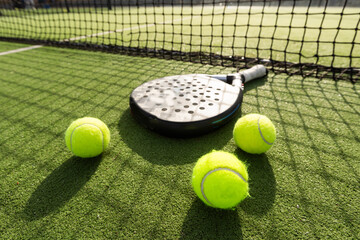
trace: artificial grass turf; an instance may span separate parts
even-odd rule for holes
[[[269,117],[276,126],[278,136],[275,144],[266,154],[258,155],[246,154],[237,148],[232,138],[232,128],[236,119],[217,131],[196,138],[184,139],[167,138],[142,128],[131,116],[128,105],[128,98],[133,88],[146,81],[163,76],[198,72],[212,74],[233,72],[234,69],[156,59],[126,56],[57,48],[45,47],[0,57],[0,239],[53,239],[57,238],[68,239],[249,239],[359,239],[360,156],[359,93],[358,85],[330,80],[303,79],[295,76],[269,74],[266,79],[247,83],[241,114],[260,113]],[[206,207],[191,190],[191,174],[197,158],[213,149],[229,151],[235,154],[249,165],[250,189],[251,198],[246,199],[233,211],[221,211]],[[96,158],[84,160],[72,156],[65,146],[64,133],[71,121],[82,116],[98,117],[108,125],[112,135],[110,146],[104,154]]]
[[[14,50],[25,47],[26,47],[30,46],[28,44],[18,43],[12,43],[10,44],[7,42],[0,41],[0,53],[9,51]]]

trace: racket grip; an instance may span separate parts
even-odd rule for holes
[[[265,66],[263,65],[257,65],[247,70],[240,72],[241,79],[243,83],[249,82],[249,81],[266,76],[268,72]]]

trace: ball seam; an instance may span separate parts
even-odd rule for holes
[[[102,137],[102,151],[104,151],[104,136],[103,132],[100,127],[99,127],[94,124],[88,123],[84,123],[80,125],[76,127],[75,127],[71,133],[70,138],[70,148],[72,149],[70,149],[73,153],[72,138],[74,133],[76,129],[82,126],[86,125],[90,125],[94,126],[100,130]]]
[[[270,145],[274,144],[269,142],[268,142],[263,135],[260,127],[260,120],[261,116],[259,116],[258,121],[258,129],[261,137],[266,144]]]
[[[206,173],[204,177],[202,178],[201,187],[201,192],[203,197],[207,202],[210,205],[214,206],[208,199],[204,191],[204,183],[207,177],[211,174],[215,172],[223,170],[228,171],[229,171],[236,174],[238,176],[246,183],[247,183],[247,180],[238,172],[232,169],[228,168],[216,168]]]

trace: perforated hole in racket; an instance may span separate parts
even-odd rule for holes
[[[228,84],[217,79],[212,78],[207,75],[195,75],[190,75],[172,76],[158,79],[145,83],[137,88],[132,93],[132,98],[142,110],[160,119],[173,122],[184,122],[199,121],[216,116],[224,112],[233,106],[240,93],[241,89]]]

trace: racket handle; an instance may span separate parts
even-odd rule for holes
[[[238,73],[225,75],[210,75],[210,77],[223,81],[238,87],[241,88],[243,83],[249,82],[249,81],[266,76],[268,72],[264,65],[257,65],[249,69],[242,71]]]
[[[242,82],[245,83],[255,79],[260,78],[266,76],[268,72],[264,65],[257,65],[247,70],[240,72]]]

